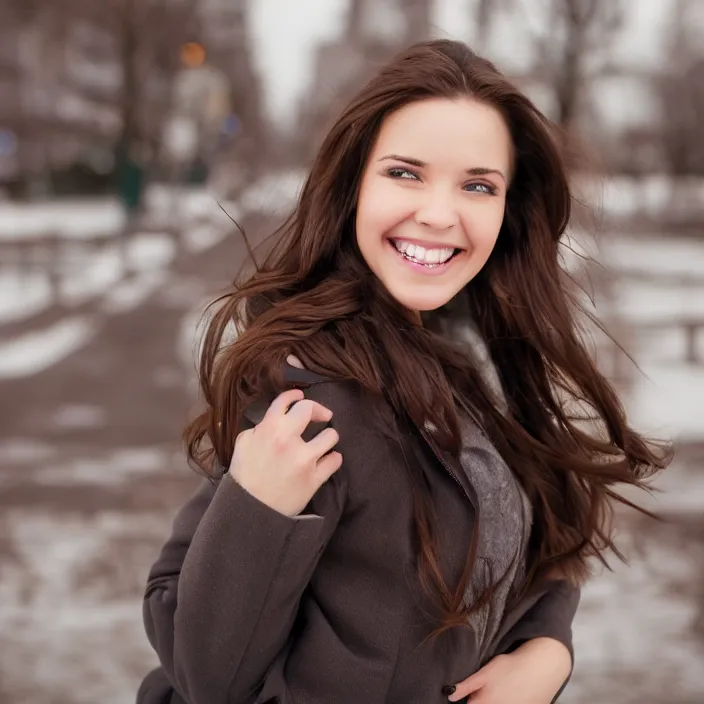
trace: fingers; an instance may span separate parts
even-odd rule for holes
[[[301,435],[310,422],[328,422],[332,417],[332,413],[329,409],[314,401],[308,399],[304,399],[295,403],[290,409],[286,416],[290,423],[292,429],[297,435]]]
[[[291,405],[303,399],[304,395],[303,391],[299,389],[291,389],[278,395],[270,405],[265,415],[264,419],[275,419],[280,417],[286,413]]]
[[[452,702],[457,702],[468,696],[478,692],[486,683],[484,668],[483,668],[468,678],[459,683],[456,684],[456,688],[454,693],[448,697],[448,700]],[[476,700],[470,697],[471,702]]]
[[[273,427],[277,426],[281,428],[281,421],[285,419],[287,430],[300,436],[311,422],[318,423],[327,423],[332,417],[332,412],[320,403],[304,398],[303,390],[293,389],[282,393],[274,399],[262,420],[262,424]],[[331,448],[327,448],[326,452]]]
[[[320,458],[332,450],[336,446],[339,441],[339,435],[337,431],[332,428],[325,428],[307,443],[308,447],[314,454],[315,458]]]
[[[316,466],[316,479],[318,484],[321,485],[324,483],[341,467],[343,458],[340,452],[331,452],[323,456],[318,462]]]

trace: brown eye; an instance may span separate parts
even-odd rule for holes
[[[392,178],[403,179],[417,179],[418,178],[415,174],[408,170],[403,168],[396,167],[392,167],[386,171],[387,175]]]

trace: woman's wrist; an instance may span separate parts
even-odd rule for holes
[[[547,637],[540,637],[528,640],[511,653],[515,655],[535,657],[537,666],[541,667],[547,672],[552,673],[563,682],[570,676],[572,668],[572,655],[565,644],[553,638]]]

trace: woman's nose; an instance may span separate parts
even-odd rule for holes
[[[449,229],[458,223],[459,217],[452,197],[446,194],[440,193],[435,193],[426,195],[415,211],[415,220],[421,225],[435,230],[442,231]]]

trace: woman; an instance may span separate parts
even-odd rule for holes
[[[595,367],[576,333],[575,304],[558,262],[559,241],[569,221],[571,197],[551,124],[492,65],[458,42],[434,41],[413,46],[380,71],[343,112],[322,145],[293,216],[258,271],[224,297],[207,330],[201,372],[205,409],[186,431],[189,456],[211,479],[181,512],[149,579],[144,607],[146,630],[163,666],[144,681],[139,701],[239,704],[253,702],[363,704],[470,700],[487,704],[546,704],[555,699],[572,670],[571,624],[590,559],[613,548],[608,518],[616,484],[640,485],[667,461],[629,427],[614,391]],[[458,340],[471,325],[485,345],[498,383],[491,384],[471,347]],[[239,334],[234,342],[223,339],[233,320]]]

